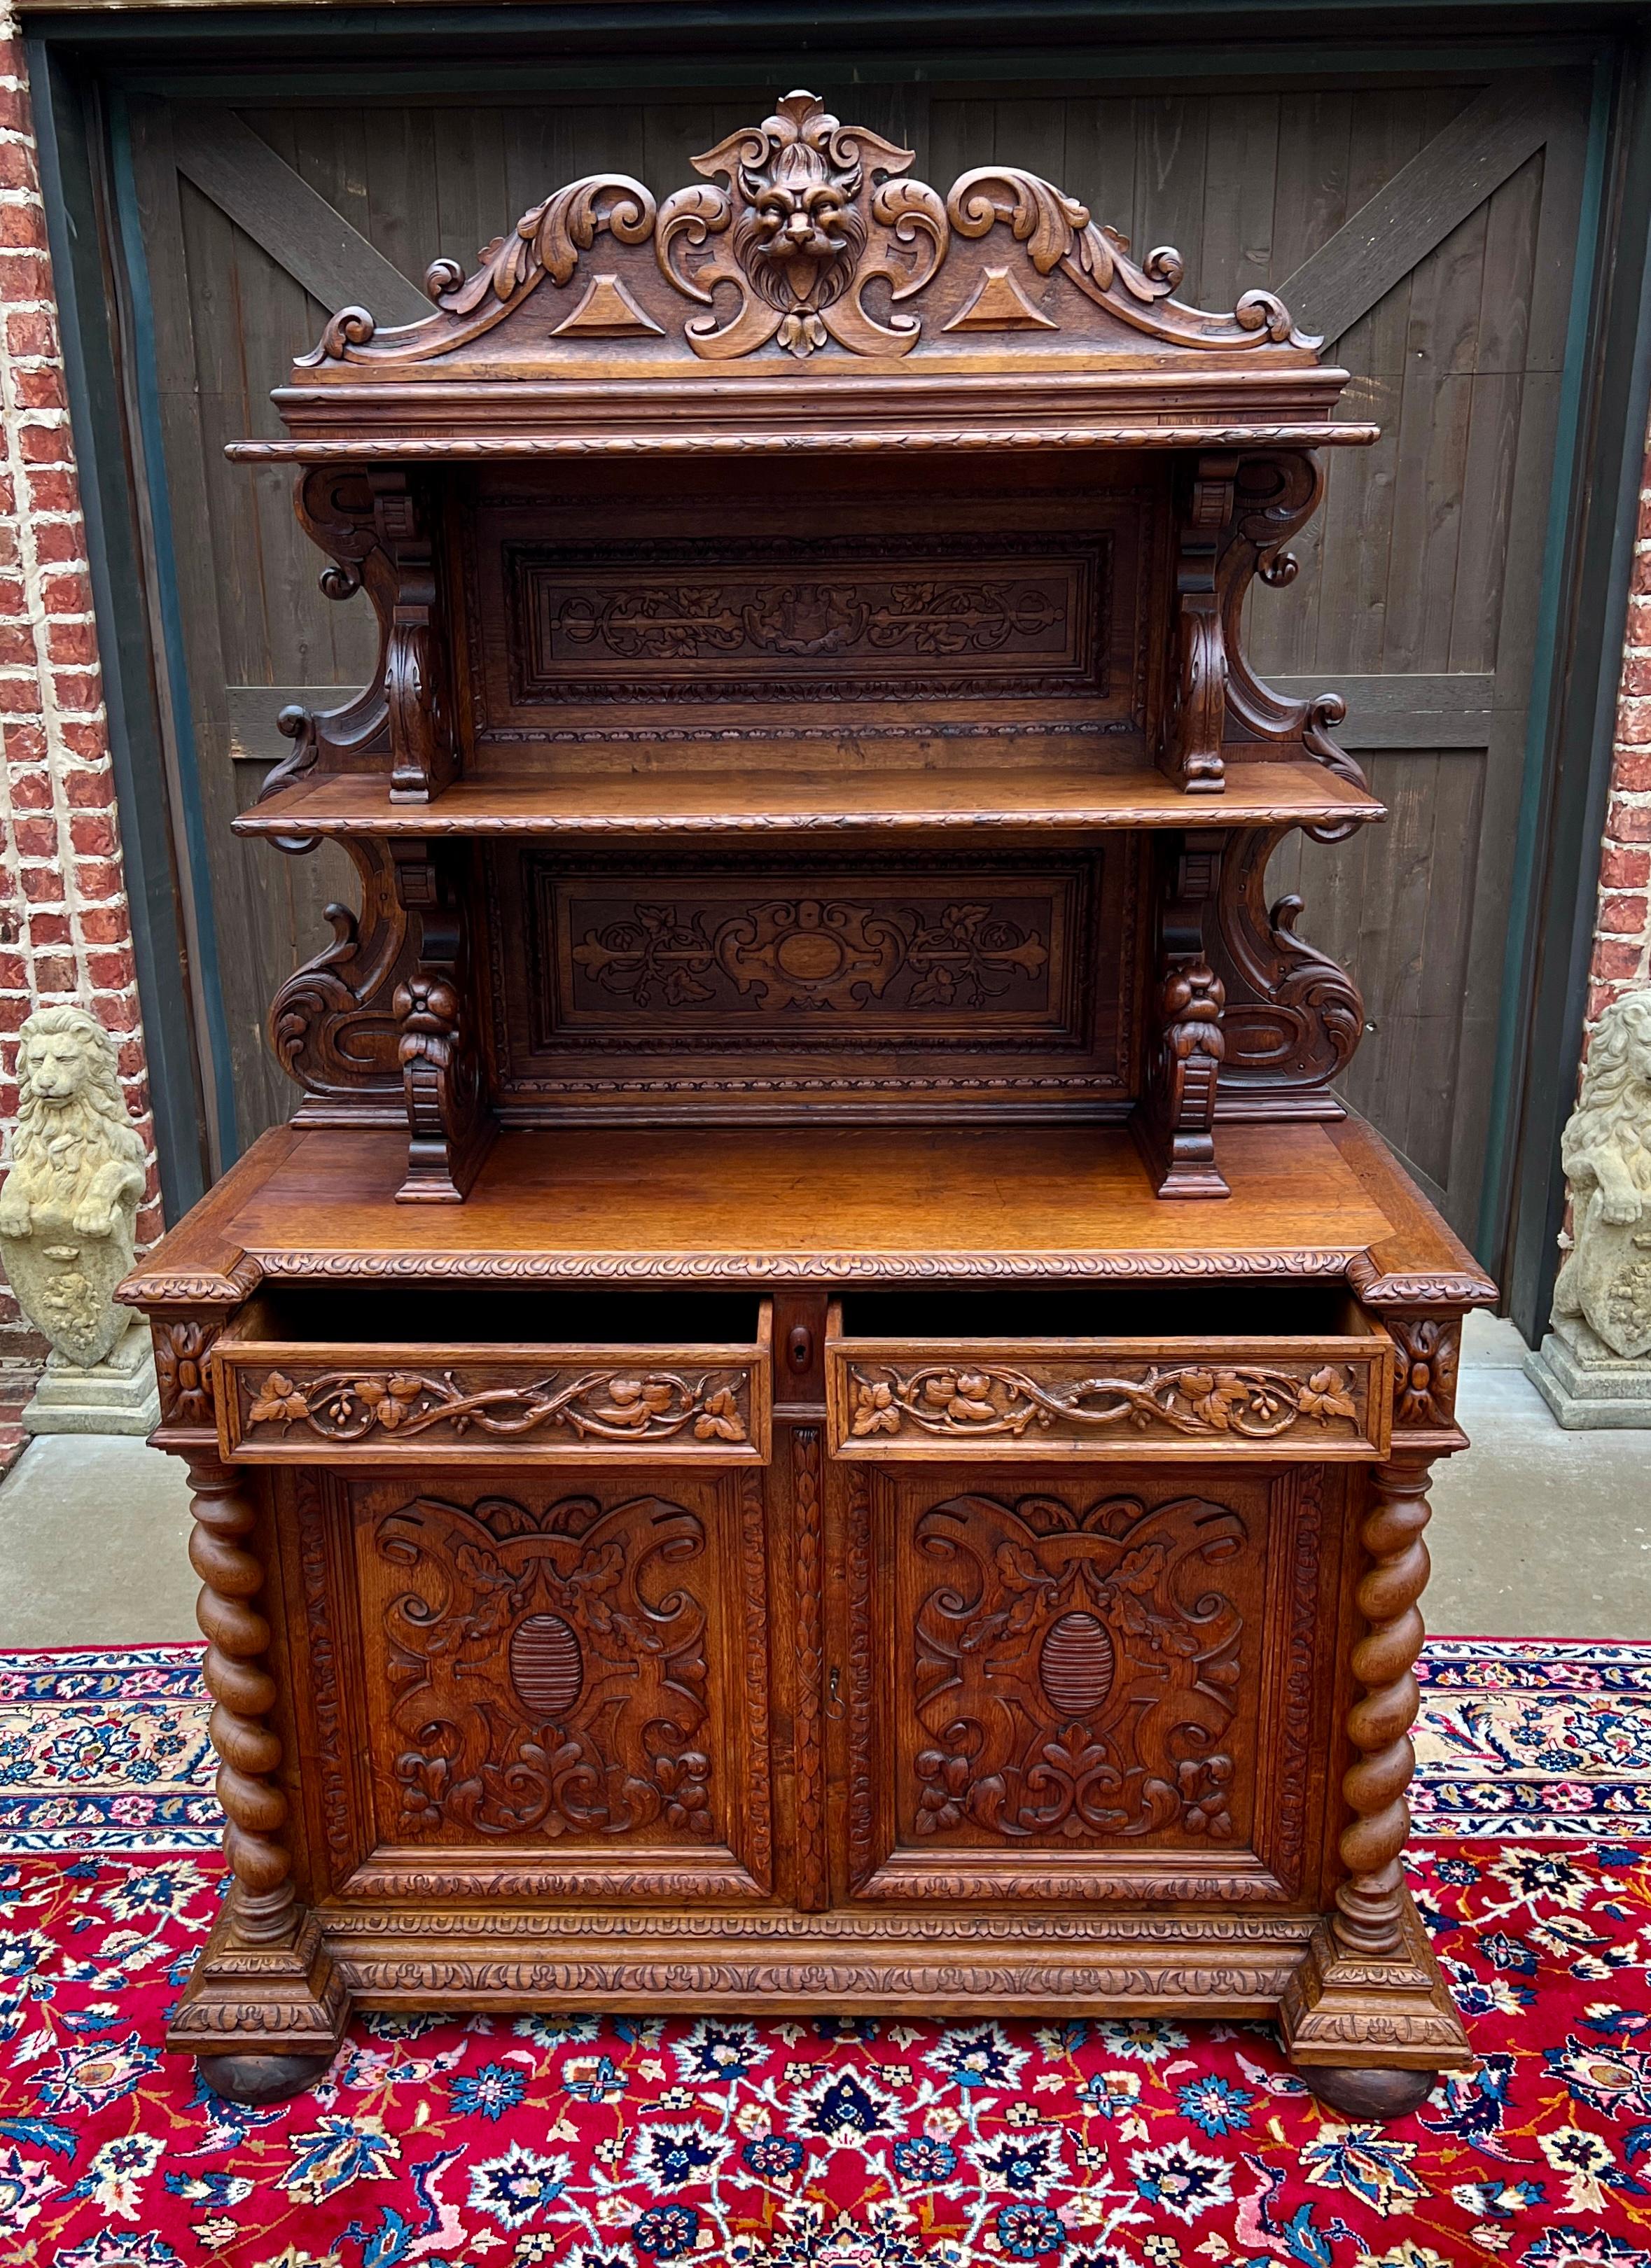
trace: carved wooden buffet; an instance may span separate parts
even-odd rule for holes
[[[1364,2117],[1401,2112],[1469,2051],[1401,1881],[1429,1461],[1465,1445],[1452,1416],[1460,1318],[1493,1287],[1330,1086],[1359,1041],[1360,995],[1264,889],[1269,857],[1293,828],[1332,842],[1382,814],[1333,733],[1340,702],[1281,698],[1245,662],[1242,617],[1320,499],[1322,449],[1374,438],[1331,414],[1343,382],[1265,291],[1217,316],[1181,305],[1172,250],[1141,260],[1059,189],[999,166],[934,192],[903,151],[792,95],[662,202],[622,176],[579,180],[527,215],[469,276],[438,261],[427,321],[392,331],[347,308],[276,396],[290,437],[231,453],[291,464],[330,595],[366,590],[383,627],[380,678],[342,711],[283,712],[292,750],[239,826],[293,855],[333,839],[358,870],[361,906],[273,1003],[270,1041],[303,1097],[127,1283],[156,1334],[166,1447],[190,1462],[231,1888],[170,2032],[225,2093],[273,2100],[321,2070],[354,2007],[1268,2015],[1323,2099]]]

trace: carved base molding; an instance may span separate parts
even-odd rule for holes
[[[1469,2066],[1475,2060],[1461,2017],[1450,1999],[1410,1894],[1402,1892],[1401,1948],[1392,1955],[1368,1957],[1344,1953],[1329,1920],[1317,1929],[1285,1996],[1279,2020],[1287,2053],[1300,2069],[1325,2066],[1338,2081],[1345,2066],[1383,2066],[1431,2073]],[[1375,2116],[1401,2116],[1398,2107]]]
[[[338,2047],[350,2013],[350,1995],[314,1912],[307,1912],[289,1945],[247,1946],[235,1941],[233,1899],[230,1900],[217,1919],[168,2027],[166,2043],[171,2050],[232,2063],[292,2058],[321,2058],[316,2077]],[[241,2100],[276,2100],[279,2095],[252,2096],[238,2091],[228,2072],[219,2090]],[[256,2074],[241,2074],[246,2084],[255,2084]]]
[[[229,2058],[233,2043],[258,2058],[331,2055],[353,2005],[380,2010],[551,2007],[650,2013],[792,2014],[850,2006],[858,2013],[956,2017],[997,2014],[1278,2018],[1293,2061],[1337,2073],[1458,2068],[1472,2056],[1411,1906],[1404,1955],[1378,1962],[1338,1956],[1328,1922],[1318,1917],[1212,1914],[967,1916],[520,1911],[501,1906],[441,1914],[390,1906],[310,1912],[292,1948],[254,1951],[232,1946],[222,1922],[207,1946],[168,2034],[172,2048]]]

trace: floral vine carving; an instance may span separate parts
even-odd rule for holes
[[[164,1421],[169,1425],[210,1427],[214,1425],[214,1402],[209,1364],[210,1353],[221,1329],[219,1322],[186,1318],[155,1322],[153,1335],[158,1383]]]
[[[548,1426],[564,1429],[582,1441],[652,1444],[688,1433],[701,1443],[743,1443],[749,1438],[741,1399],[744,1373],[708,1373],[695,1380],[658,1371],[632,1375],[590,1370],[566,1380],[558,1373],[520,1386],[499,1385],[466,1391],[449,1371],[434,1377],[407,1372],[336,1371],[299,1382],[278,1369],[269,1373],[253,1395],[245,1415],[248,1427],[301,1425],[330,1442],[354,1442],[380,1432],[411,1438],[437,1430],[490,1439],[521,1437]]]
[[[952,1437],[1011,1436],[1056,1427],[1097,1428],[1128,1425],[1144,1432],[1164,1425],[1180,1435],[1228,1434],[1249,1440],[1273,1440],[1307,1418],[1324,1428],[1338,1419],[1357,1426],[1360,1409],[1347,1370],[1326,1364],[1304,1375],[1274,1366],[1183,1365],[1167,1369],[1146,1366],[1139,1379],[1118,1375],[1080,1379],[1063,1389],[1020,1368],[996,1366],[969,1370],[938,1364],[903,1369],[850,1368],[851,1432],[857,1439],[901,1434],[908,1425],[923,1433]]]

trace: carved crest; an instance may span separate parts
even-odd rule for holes
[[[645,184],[623,174],[593,174],[555,192],[482,252],[480,267],[467,277],[451,260],[435,261],[425,280],[438,314],[424,323],[381,334],[365,308],[340,310],[303,368],[443,358],[480,339],[548,283],[556,302],[544,339],[558,362],[590,343],[626,365],[672,359],[683,344],[703,361],[741,358],[770,348],[802,359],[832,347],[883,360],[907,356],[923,339],[954,356],[996,335],[1033,334],[1041,350],[1125,350],[1129,334],[1207,355],[1282,348],[1292,364],[1311,364],[1311,347],[1273,293],[1251,290],[1228,314],[1205,313],[1174,300],[1183,262],[1173,247],[1157,247],[1137,263],[1124,236],[1095,220],[1083,202],[1029,172],[995,165],[964,173],[946,195],[908,175],[915,156],[863,127],[843,124],[813,93],[793,91],[762,124],[740,129],[690,162],[703,179],[657,202]]]

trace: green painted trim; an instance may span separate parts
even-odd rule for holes
[[[129,116],[124,99],[116,94],[109,104],[109,143],[119,252],[129,290],[133,337],[133,375],[155,554],[156,607],[173,712],[189,888],[195,915],[198,983],[211,1052],[208,1091],[215,1110],[218,1156],[228,1165],[240,1154],[238,1122],[203,807],[173,555],[174,534],[166,469],[151,288],[139,217]]]
[[[1540,844],[1554,769],[1551,756],[1557,710],[1561,619],[1574,565],[1571,541],[1584,474],[1581,431],[1592,326],[1599,286],[1599,251],[1614,72],[1610,59],[1596,62],[1557,427],[1515,851],[1481,1207],[1473,1248],[1481,1263],[1496,1271],[1501,1266],[1509,1201],[1519,1086],[1522,1083],[1535,962]]]

